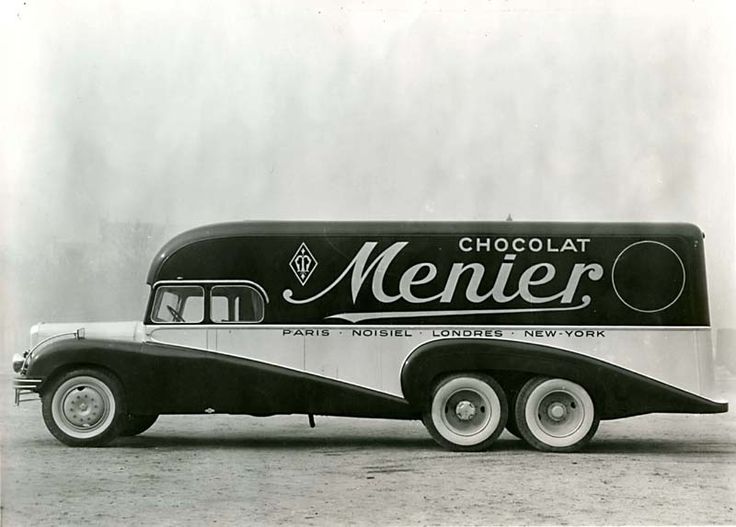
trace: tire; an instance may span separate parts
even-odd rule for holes
[[[599,423],[599,418],[593,400],[583,387],[569,380],[558,378],[535,377],[529,380],[520,390],[514,409],[517,425],[522,438],[535,449],[547,452],[573,452],[579,450],[589,442],[597,430]]]
[[[127,437],[137,435],[142,433],[149,429],[156,421],[158,417],[158,414],[148,415],[131,415],[129,414],[125,420],[124,419],[122,429],[119,435]]]
[[[468,373],[454,375],[443,378],[434,387],[431,398],[423,414],[423,421],[430,434],[439,445],[454,451],[485,451],[503,431],[508,415],[508,407],[505,393],[499,384],[490,376],[483,374]]]
[[[51,380],[50,384],[44,389],[42,396],[42,412],[44,421],[51,434],[64,444],[75,447],[82,446],[92,447],[107,444],[118,436],[126,414],[121,385],[115,377],[105,371],[94,369],[77,369],[65,373]]]

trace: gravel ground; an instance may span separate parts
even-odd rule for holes
[[[368,524],[736,524],[736,419],[733,412],[717,415],[652,415],[602,423],[596,438],[584,452],[576,454],[541,454],[505,433],[491,452],[461,455],[437,448],[420,423],[317,417],[317,429],[308,429],[306,416],[255,418],[244,416],[163,416],[152,429],[138,437],[122,439],[103,449],[69,449],[52,438],[42,423],[39,402],[12,408],[8,377],[2,377],[2,392],[2,526],[117,525]],[[731,402],[736,401],[736,378],[720,374],[719,385]]]

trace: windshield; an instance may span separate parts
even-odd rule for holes
[[[158,323],[195,323],[202,322],[204,318],[204,289],[200,286],[185,285],[179,286],[174,285],[158,287],[151,315],[152,321]]]

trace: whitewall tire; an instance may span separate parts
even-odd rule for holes
[[[42,396],[42,411],[45,424],[51,433],[62,442],[70,446],[102,446],[118,436],[126,414],[120,384],[115,377],[101,370],[89,369],[80,369],[67,372],[51,380],[48,386],[44,388]]]
[[[479,451],[487,449],[496,439],[505,428],[508,412],[508,407],[505,394],[500,385],[490,376],[483,374],[468,373],[453,375],[440,380],[434,387],[431,398],[423,415],[424,424],[436,442],[446,448],[458,451]]]
[[[533,447],[541,451],[554,452],[571,452],[579,450],[592,438],[598,428],[599,420],[593,399],[582,386],[566,379],[537,377],[529,380],[522,388],[517,398],[514,410],[518,429],[523,439]]]

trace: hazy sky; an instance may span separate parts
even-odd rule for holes
[[[733,319],[736,294],[734,274],[736,211],[735,165],[736,17],[727,2],[511,2],[367,2],[35,1],[4,0],[0,7],[0,217],[5,264],[56,239],[80,240],[93,235],[100,219],[165,222],[185,227],[236,219],[504,219],[510,212],[515,219],[686,221],[697,223],[706,231],[712,298],[717,320]]]

